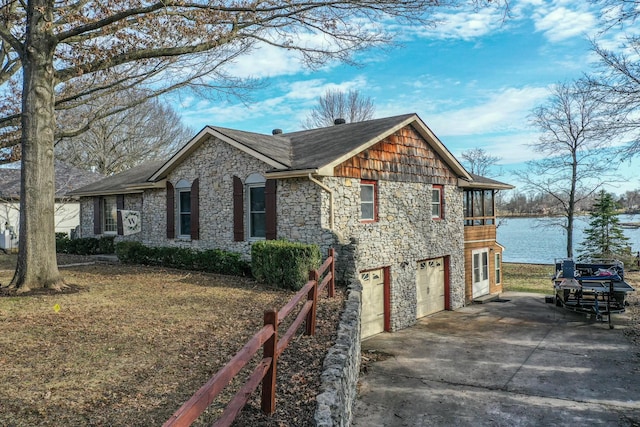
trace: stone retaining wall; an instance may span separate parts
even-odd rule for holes
[[[353,406],[356,400],[361,358],[361,284],[358,277],[357,270],[353,257],[348,254],[342,254],[341,258],[347,257],[351,263],[348,284],[348,292],[343,313],[340,318],[336,342],[327,354],[323,364],[323,372],[321,376],[320,394],[316,397],[317,403],[315,418],[315,425],[320,427],[339,426],[350,426]]]

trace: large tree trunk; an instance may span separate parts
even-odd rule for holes
[[[55,122],[54,109],[54,79],[53,56],[55,48],[55,40],[52,32],[53,0],[29,0],[28,5],[27,31],[23,62],[22,135],[22,160],[18,264],[10,286],[18,289],[21,293],[31,289],[47,287],[59,289],[63,283],[57,266],[55,244],[54,208],[55,204],[54,139]]]

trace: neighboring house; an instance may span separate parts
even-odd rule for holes
[[[77,190],[70,193],[81,200],[81,236],[118,235],[118,240],[136,240],[151,246],[177,246],[197,249],[218,248],[242,253],[249,258],[252,241],[280,238],[319,245],[323,251],[333,246],[338,252],[338,269],[343,278],[357,273],[363,285],[363,338],[382,331],[399,330],[414,323],[417,318],[442,310],[460,308],[468,301],[465,283],[465,242],[464,184],[476,185],[473,178],[416,114],[399,116],[290,133],[274,130],[272,136],[218,127],[206,127],[164,163],[150,163]],[[129,234],[122,213],[136,212],[141,225],[137,234]],[[503,249],[498,245],[487,245],[498,253]],[[500,183],[492,182],[489,192]]]
[[[497,223],[496,225],[495,197],[496,191],[511,189],[515,187],[484,177],[472,174],[472,181],[460,181],[459,185],[463,190],[464,216],[464,236],[466,284],[465,297],[467,301],[489,294],[496,294],[502,292],[502,252],[504,248],[496,242]]]
[[[104,178],[102,175],[82,170],[56,160],[55,165],[55,182],[56,187],[55,200],[55,231],[68,233],[80,224],[80,205],[78,201],[69,198],[66,193]],[[21,176],[20,161],[4,165],[0,170],[0,230],[11,230],[16,237],[19,230],[20,200],[20,188]]]

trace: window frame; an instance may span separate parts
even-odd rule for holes
[[[179,180],[175,187],[177,199],[176,207],[177,213],[177,237],[181,239],[191,239],[191,183],[185,180]],[[184,206],[183,206],[182,194],[188,194],[188,203]],[[185,218],[189,228],[186,232],[183,229],[183,217]]]
[[[246,225],[245,232],[247,241],[251,241],[266,240],[266,179],[260,173],[254,173],[248,176],[244,183],[245,191],[245,221]],[[263,194],[263,201],[264,205],[262,211],[252,211],[252,189],[256,189],[261,187]],[[254,224],[253,215],[262,214],[264,235],[254,235]]]
[[[501,252],[496,252],[494,256],[494,264],[495,284],[497,285],[502,283],[501,278],[502,280],[502,261]]]
[[[495,191],[491,189],[465,189],[463,198],[464,226],[474,226],[495,225],[496,222],[495,217]]]
[[[431,211],[431,219],[436,220],[440,220],[444,219],[444,185],[432,184],[430,203]],[[438,202],[434,201],[434,192],[438,191]],[[434,209],[437,205],[438,211],[438,215],[434,215]]]
[[[374,180],[364,180],[364,179],[360,181],[360,196],[359,194],[360,202],[359,204],[360,210],[359,218],[361,223],[373,223],[378,221],[378,182]],[[373,190],[372,193],[373,200],[369,201],[368,200],[363,202],[363,197],[362,188],[364,187],[372,187]],[[364,203],[371,204],[373,208],[372,213],[372,218],[363,218],[363,210],[362,208]]]
[[[117,223],[118,225],[117,216],[117,196],[113,195],[114,196],[105,196],[102,198],[100,207],[101,211],[101,229],[103,234],[108,235],[117,235]],[[108,221],[108,217],[113,220],[113,230],[107,230],[107,222],[110,226],[112,221]],[[111,212],[107,211],[108,205],[111,205],[112,200],[112,207]]]

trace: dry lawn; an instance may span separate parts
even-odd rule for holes
[[[185,401],[238,351],[262,325],[263,310],[270,308],[280,309],[294,293],[264,287],[249,279],[158,268],[97,264],[67,268],[63,272],[67,282],[78,286],[81,291],[71,294],[0,297],[0,425],[7,426],[144,426],[161,425]],[[319,307],[318,334],[314,337],[298,336],[281,357],[278,369],[277,412],[271,417],[263,416],[259,409],[259,391],[237,420],[236,425],[295,426],[311,424],[322,362],[327,349],[333,344],[335,329],[343,300],[342,293],[333,300],[324,299]],[[0,254],[0,282],[5,285],[11,278],[15,257]],[[209,425],[221,411],[216,403],[195,425]]]
[[[530,292],[548,294],[553,294],[553,284],[551,279],[556,269],[553,264],[527,264],[503,263],[503,278],[505,291]],[[640,291],[640,272],[625,269],[625,280]]]

